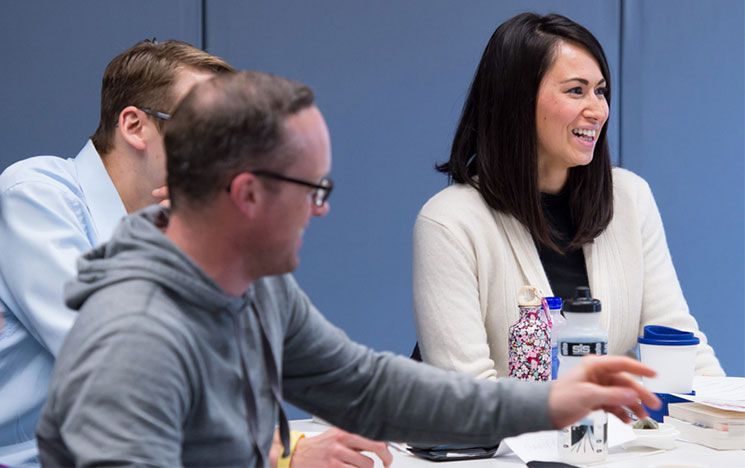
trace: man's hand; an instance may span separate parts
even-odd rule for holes
[[[360,467],[373,467],[373,460],[359,452],[365,451],[374,453],[380,458],[386,468],[392,464],[392,457],[386,443],[373,441],[357,435],[346,432],[337,428],[332,428],[317,436],[304,438],[298,441],[291,462],[291,468]]]
[[[157,203],[166,208],[170,207],[170,203],[167,186],[163,186],[155,189],[150,194],[155,198]]]
[[[580,419],[591,411],[602,409],[615,415],[625,422],[630,421],[626,407],[640,417],[648,416],[641,404],[657,409],[661,404],[658,398],[629,374],[652,377],[656,374],[652,369],[635,360],[626,357],[610,356],[601,357],[587,357],[576,367],[553,383],[549,396],[549,409],[552,421],[556,428],[562,428]]]

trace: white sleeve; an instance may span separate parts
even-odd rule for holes
[[[49,183],[25,183],[11,187],[3,193],[0,203],[0,243],[4,252],[0,257],[0,275],[7,288],[7,305],[9,310],[44,347],[56,355],[72,325],[77,314],[65,306],[63,295],[64,284],[76,275],[76,259],[92,247],[82,222],[84,206],[78,199],[61,188]]]
[[[421,214],[416,219],[413,241],[413,289],[415,318],[420,349],[424,361],[440,368],[464,372],[478,378],[496,378],[497,374],[488,343],[484,318],[481,313],[475,253],[456,239],[447,227]]]
[[[696,375],[722,376],[724,372],[712,348],[707,342],[706,336],[699,329],[697,321],[690,313],[681,289],[670,254],[660,214],[648,184],[642,180],[638,203],[641,218],[644,266],[643,271],[644,277],[641,320],[639,327],[639,335],[643,334],[643,326],[650,324],[661,325],[694,332],[701,340],[696,359]]]

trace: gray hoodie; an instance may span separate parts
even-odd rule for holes
[[[548,384],[507,380],[488,382],[441,370],[386,353],[378,353],[349,340],[344,333],[323,318],[289,274],[257,280],[242,297],[230,297],[160,231],[167,223],[167,212],[153,206],[123,220],[110,242],[80,258],[78,279],[67,286],[67,305],[81,312],[58,357],[47,401],[37,433],[42,464],[51,466],[108,464],[174,466],[256,466],[257,447],[266,458],[279,412],[267,376],[266,359],[273,359],[282,375],[284,399],[347,430],[378,440],[401,440],[423,443],[467,443],[495,445],[500,439],[523,432],[549,429]],[[254,304],[265,325],[272,356],[265,356],[257,319],[248,304]],[[255,400],[257,411],[248,423],[247,394]],[[247,378],[241,368],[240,352],[247,364]]]

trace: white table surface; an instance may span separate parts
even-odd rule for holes
[[[643,454],[645,449],[639,449],[638,456],[618,461],[601,463],[593,466],[624,468],[679,467],[745,468],[745,450],[725,451],[719,451],[695,444],[677,440],[678,447],[661,453]],[[410,454],[390,448],[394,458],[393,467],[400,468],[418,467],[441,468],[462,468],[513,467],[526,466],[517,456],[511,453],[490,459],[447,462],[432,462],[417,458]],[[308,420],[295,420],[290,422],[292,429],[307,432],[323,432],[330,427]],[[375,457],[376,467],[383,466]]]

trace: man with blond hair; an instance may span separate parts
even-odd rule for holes
[[[67,159],[51,156],[39,156],[16,162],[0,175],[0,244],[4,247],[0,260],[0,308],[5,308],[6,327],[0,337],[0,463],[12,465],[33,461],[36,450],[33,435],[45,397],[55,357],[77,314],[63,305],[63,284],[75,275],[75,260],[85,252],[109,239],[117,222],[127,214],[160,200],[156,189],[165,186],[165,153],[162,140],[162,122],[193,84],[217,74],[234,70],[226,61],[179,41],[143,41],[114,58],[107,67],[102,80],[100,118],[98,128],[76,157]]]

